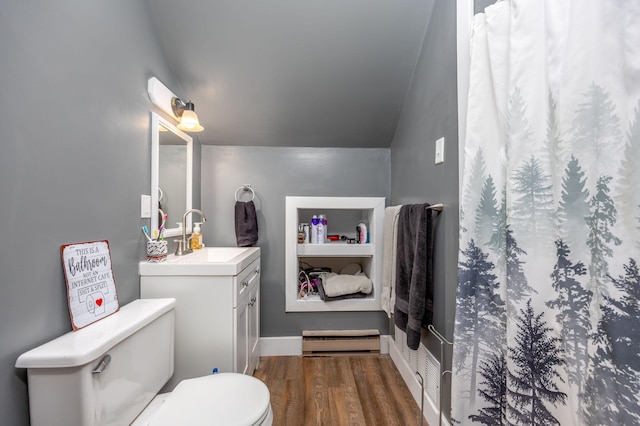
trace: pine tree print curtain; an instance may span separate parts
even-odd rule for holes
[[[475,17],[461,203],[459,278],[454,337],[452,388],[452,423],[469,425],[640,425],[640,126],[640,0],[517,0],[497,2]]]

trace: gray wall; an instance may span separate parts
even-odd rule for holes
[[[380,196],[390,198],[390,162],[388,149],[333,148],[292,148],[211,146],[203,145],[202,150],[202,207],[209,220],[203,227],[203,241],[208,246],[236,246],[233,215],[234,203],[234,191],[244,183],[251,184],[256,193],[256,204],[258,212],[259,240],[257,246],[261,247],[261,336],[300,336],[303,329],[338,329],[379,328],[383,334],[388,332],[386,318],[382,312],[351,312],[285,313],[285,252],[285,196]]]
[[[434,324],[437,330],[451,340],[453,335],[457,273],[459,204],[458,185],[458,156],[456,66],[456,17],[455,2],[436,0],[434,6],[420,56],[404,106],[399,125],[391,146],[392,194],[391,205],[417,202],[445,203],[444,210],[437,219],[434,258],[435,297]],[[435,140],[445,136],[445,163],[434,165]],[[431,351],[439,358],[439,346],[434,339],[424,333],[423,339]],[[445,355],[445,367],[450,369],[450,352]],[[449,395],[449,380],[445,380],[445,394]],[[444,402],[448,407],[450,403],[448,396]]]
[[[116,285],[121,305],[139,297],[137,262],[144,258],[145,249],[140,227],[149,221],[140,219],[140,194],[149,194],[150,174],[149,102],[145,87],[148,77],[155,75],[171,87],[175,83],[153,31],[146,2],[141,0],[77,1],[4,0],[0,17],[0,93],[3,101],[0,108],[0,236],[0,417],[4,425],[28,425],[28,402],[25,371],[13,368],[16,358],[25,351],[71,330],[59,249],[62,244],[101,239],[109,239]]]
[[[496,0],[474,0],[474,13],[482,13],[486,7],[496,3]]]

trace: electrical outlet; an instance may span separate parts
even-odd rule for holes
[[[435,164],[439,164],[444,162],[444,144],[445,138],[443,137],[436,140],[435,145]]]
[[[151,218],[151,196],[149,195],[141,195],[141,200],[140,198],[141,204],[141,210],[140,217],[143,218]]]

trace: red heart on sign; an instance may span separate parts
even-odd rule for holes
[[[103,300],[101,297],[100,299],[96,299],[96,300],[95,303],[96,301],[97,306],[101,306],[103,302]]]

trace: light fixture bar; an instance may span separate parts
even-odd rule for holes
[[[172,109],[172,102],[173,98],[177,98],[177,96],[155,77],[151,77],[148,81],[148,93],[151,101],[164,112],[179,122],[181,118],[175,115]]]
[[[151,77],[148,81],[148,93],[151,101],[158,107],[168,115],[174,118],[178,123],[177,127],[182,130],[190,132],[199,132],[205,130],[200,124],[197,116],[195,112],[195,106],[191,101],[185,102],[180,99],[155,77]]]

